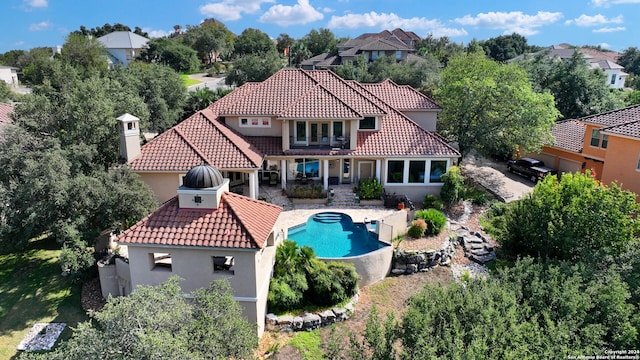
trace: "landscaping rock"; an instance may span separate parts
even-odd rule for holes
[[[331,324],[335,322],[336,316],[333,311],[329,310],[327,310],[318,314],[320,317],[322,326],[325,326]]]
[[[322,323],[321,318],[319,315],[310,313],[305,313],[303,317],[302,316],[303,322],[303,329],[308,330],[313,330],[320,327]]]
[[[297,316],[293,318],[292,325],[293,329],[297,331],[297,330],[301,330],[303,327],[303,318],[299,316]]]
[[[349,318],[347,311],[345,308],[333,308],[332,310],[335,316],[335,321],[343,321]]]

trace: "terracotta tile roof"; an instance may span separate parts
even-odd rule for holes
[[[410,109],[428,109],[441,110],[441,107],[434,101],[408,85],[399,85],[388,79],[378,83],[359,83],[362,87],[383,101],[397,109],[403,110]]]
[[[597,125],[601,125],[605,127],[620,125],[629,122],[640,120],[640,104],[632,106],[602,113],[585,117],[579,118],[576,120],[583,122]]]
[[[615,126],[609,127],[602,129],[603,132],[609,134],[619,135],[636,138],[640,139],[640,118],[638,120]]]
[[[165,203],[158,209],[122,233],[117,237],[116,242],[124,244],[138,244],[184,246],[230,248],[241,248],[256,249],[263,248],[267,239],[273,228],[282,208],[271,204],[230,193],[223,193],[219,209],[179,209],[177,196]]]
[[[283,155],[282,141],[282,137],[278,136],[247,136],[246,139],[251,143],[261,152],[266,155]]]
[[[576,120],[565,120],[557,122],[555,127],[552,131],[552,135],[554,136],[555,140],[554,146],[560,148],[578,153],[582,151],[586,126],[582,123]]]
[[[4,103],[0,103],[0,126],[4,124],[12,122],[12,120],[10,114],[13,113],[13,106],[9,104]]]
[[[364,117],[339,98],[330,92],[322,85],[318,85],[308,92],[304,94],[287,108],[279,113],[278,117],[284,119],[303,118],[307,119],[311,118],[318,119],[359,119]]]
[[[141,153],[129,163],[132,169],[136,171],[187,171],[192,167],[204,162],[221,169],[259,168],[262,163],[263,154],[241,136],[218,121],[215,114],[208,108],[195,114],[152,140],[141,148]]]
[[[368,116],[383,115],[387,113],[382,108],[369,98],[365,96],[359,91],[333,72],[328,70],[314,70],[305,72],[316,81],[321,84],[331,92],[341,99],[363,116]]]

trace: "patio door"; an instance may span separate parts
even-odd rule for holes
[[[319,123],[315,122],[310,124],[310,130],[311,136],[310,143],[315,145],[326,144],[328,145],[329,141],[329,123]]]
[[[375,177],[374,176],[374,165],[373,161],[361,161],[358,163],[358,167],[359,171],[358,174],[359,180],[371,178]]]

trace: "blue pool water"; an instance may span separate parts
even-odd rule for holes
[[[354,223],[350,216],[342,213],[330,212],[324,212],[313,215],[309,218],[305,224],[290,228],[288,232],[288,238],[295,241],[300,246],[309,246],[314,249],[317,256],[323,258],[335,258],[357,256],[379,249],[386,245],[377,240],[377,236],[375,233],[368,231],[367,226],[374,231],[375,227],[375,223],[371,224]]]

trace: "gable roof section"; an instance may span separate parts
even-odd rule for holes
[[[586,125],[576,120],[571,119],[569,120],[560,121],[556,123],[554,128],[551,132],[555,140],[554,146],[566,150],[573,152],[580,153],[582,150]]]
[[[166,245],[174,246],[227,248],[254,249],[264,248],[267,239],[273,228],[282,208],[271,204],[228,192],[223,194],[218,209],[191,209],[179,208],[177,196],[165,203],[158,209],[122,233],[117,237],[116,242],[124,244]]]
[[[144,47],[148,43],[149,39],[129,31],[116,31],[98,38],[97,40],[103,44],[107,49],[140,49]]]
[[[408,85],[399,85],[389,79],[387,79],[379,83],[359,83],[363,88],[370,92],[375,96],[395,108],[402,110],[416,110],[420,109],[441,110],[441,107],[434,101]]]
[[[385,39],[377,38],[358,47],[362,51],[386,51],[407,50],[411,50],[406,44],[401,41],[397,39]]]
[[[623,124],[602,129],[602,132],[607,134],[614,135],[618,135],[633,138],[640,139],[640,119],[635,121]]]
[[[195,114],[149,142],[141,148],[141,153],[129,163],[132,169],[136,171],[187,171],[194,166],[204,162],[209,164],[219,169],[257,168],[261,166],[263,154],[241,136],[229,128],[220,123],[211,109],[205,109]]]
[[[311,90],[303,95],[283,111],[278,114],[278,118],[285,119],[303,118],[326,119],[359,119],[364,117],[321,85],[317,85]]]
[[[306,74],[322,85],[331,92],[358,112],[364,116],[373,116],[387,114],[384,110],[369,98],[365,96],[346,81],[331,71],[327,70],[314,70],[312,71],[306,71]]]
[[[607,127],[619,125],[640,120],[640,104],[628,107],[580,118],[576,120],[583,121],[581,122]]]

